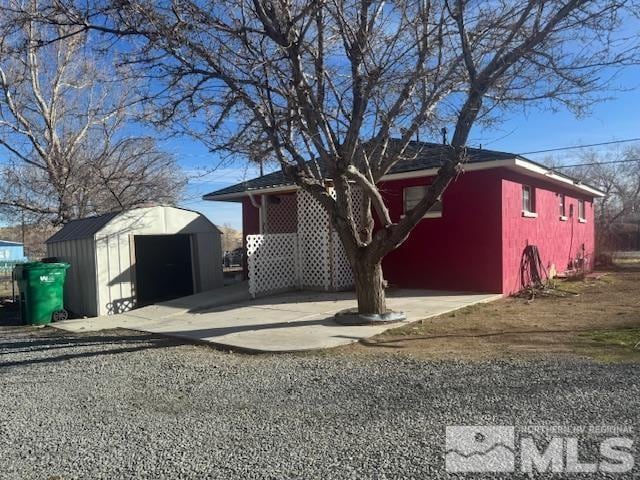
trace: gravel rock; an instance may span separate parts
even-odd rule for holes
[[[626,425],[633,429],[637,447],[640,399],[638,367],[632,364],[601,364],[585,360],[490,361],[486,362],[427,361],[403,356],[356,356],[341,354],[272,355],[253,356],[221,352],[204,346],[182,345],[157,336],[125,331],[73,335],[42,329],[0,328],[0,479],[65,479],[288,478],[323,479],[454,478],[444,470],[444,437],[446,425]],[[522,474],[483,474],[481,478],[527,478]],[[611,478],[631,478],[631,473]]]

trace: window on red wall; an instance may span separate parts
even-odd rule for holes
[[[566,198],[564,194],[560,194],[559,197],[559,214],[561,219],[566,219]]]
[[[427,186],[413,186],[411,187],[405,187],[403,191],[404,201],[404,208],[403,212],[406,213],[417,205],[424,196],[426,192]],[[436,218],[442,216],[442,201],[437,201],[422,218]]]
[[[535,193],[533,188],[529,185],[522,185],[522,211],[525,213],[535,213]]]
[[[585,206],[585,201],[583,200],[579,200],[578,203],[578,216],[579,220],[584,221],[586,221]]]

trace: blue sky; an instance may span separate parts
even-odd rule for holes
[[[520,153],[558,147],[604,142],[636,137],[640,137],[640,122],[637,117],[640,110],[640,67],[628,70],[616,80],[616,85],[627,90],[603,93],[614,98],[594,106],[589,114],[582,118],[577,118],[570,112],[563,110],[556,112],[532,109],[528,114],[516,113],[507,114],[503,123],[486,130],[477,128],[473,131],[469,143],[470,147],[482,144],[483,148]],[[248,167],[245,163],[236,162],[224,166],[190,183],[183,206],[202,212],[215,223],[221,225],[228,224],[237,229],[241,228],[241,204],[227,202],[210,202],[199,199],[203,194],[259,175],[256,167]],[[169,141],[164,146],[176,155],[183,168],[190,172],[199,167],[211,167],[220,161],[196,141],[184,138]],[[555,158],[568,162],[575,161],[578,149],[553,154]],[[542,161],[547,154],[527,155],[534,160]]]
[[[483,147],[517,153],[540,150],[550,148],[603,142],[636,137],[640,137],[640,124],[637,113],[640,106],[640,68],[636,67],[628,70],[617,79],[616,85],[625,91],[602,92],[603,95],[614,97],[613,99],[596,104],[585,118],[577,118],[570,112],[564,109],[557,112],[534,110],[528,115],[513,114],[502,124],[488,131],[473,131],[469,144],[475,145],[482,143]],[[569,160],[580,151],[568,151],[555,154],[559,158]],[[542,159],[545,154],[529,155],[533,159]]]

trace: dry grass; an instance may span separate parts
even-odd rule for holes
[[[605,362],[620,361],[640,361],[640,327],[633,327],[620,329],[595,331],[581,334],[579,342],[576,342],[576,351]]]
[[[0,280],[0,298],[10,297],[12,294],[12,284],[10,280],[8,281],[4,280]],[[16,288],[17,291],[17,285],[15,288]]]
[[[640,347],[635,349],[640,330],[640,265],[626,263],[601,278],[558,282],[556,287],[564,292],[563,296],[538,297],[531,302],[518,298],[506,298],[491,303],[472,306],[453,313],[421,321],[392,330],[345,350],[357,354],[407,354],[438,358],[455,358],[476,359],[541,355],[584,355],[606,361],[640,361]]]

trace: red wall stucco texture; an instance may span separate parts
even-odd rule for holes
[[[246,197],[242,199],[243,222],[242,228],[243,230],[243,238],[246,243],[246,236],[249,235],[259,234],[259,209],[253,206],[250,199]],[[260,198],[258,195],[256,198],[256,202],[260,205]]]
[[[557,185],[505,169],[464,172],[448,187],[443,196],[443,213],[441,218],[423,218],[400,248],[389,253],[383,261],[384,276],[391,286],[410,288],[424,288],[442,290],[489,292],[509,294],[520,290],[520,263],[523,251],[528,244],[537,245],[546,269],[553,264],[558,272],[565,271],[570,260],[582,254],[583,249],[591,267],[594,256],[594,214],[592,197],[580,195]],[[410,186],[427,185],[431,182],[430,176],[384,182],[378,185],[389,208],[392,220],[397,221],[403,213],[403,189]],[[259,212],[246,197],[243,201],[243,237],[259,233]],[[522,184],[534,187],[537,218],[527,218],[522,215]],[[566,196],[567,221],[560,221],[559,196],[563,192]],[[578,198],[584,199],[586,222],[582,223],[578,221]]]
[[[398,249],[388,254],[382,262],[385,278],[391,286],[466,291],[500,292],[502,284],[501,247],[501,193],[500,178],[491,171],[465,172],[447,188],[443,196],[443,214],[441,218],[426,218],[420,221],[408,238]],[[403,189],[408,186],[429,184],[431,179],[427,177],[385,182],[379,186],[389,207],[392,220],[398,221],[403,212]]]
[[[383,260],[384,275],[390,285],[399,287],[492,292],[510,294],[520,290],[520,262],[524,248],[529,244],[537,245],[546,269],[554,264],[558,272],[565,271],[570,259],[579,255],[583,247],[591,266],[594,253],[594,217],[592,197],[582,196],[558,186],[504,169],[463,173],[443,194],[443,214],[441,218],[422,220],[402,245]],[[430,184],[431,178],[419,178],[383,183],[382,189],[394,222],[403,213],[403,187]],[[522,215],[522,184],[534,186],[537,218],[527,218]],[[560,221],[559,193],[566,194],[567,221]],[[586,223],[578,222],[578,197],[585,200]],[[568,215],[573,204],[573,216]]]
[[[246,236],[258,234],[260,229],[259,224],[260,220],[259,209],[252,204],[250,198],[246,197],[242,199],[242,226],[243,248],[246,253]],[[243,264],[243,276],[245,280],[248,278],[248,267],[246,254],[245,253]],[[260,203],[260,196],[256,197],[256,202]]]
[[[594,211],[592,198],[525,176],[506,171],[502,181],[502,189],[503,293],[513,293],[521,290],[519,269],[522,253],[527,244],[533,244],[538,247],[543,264],[548,270],[553,264],[558,272],[565,272],[570,261],[581,255],[583,247],[590,268],[593,264],[595,232],[594,227]],[[535,187],[535,208],[538,218],[527,218],[522,215],[521,199],[523,183]],[[586,222],[581,223],[578,218],[578,198],[585,200],[585,212]],[[559,194],[565,194],[565,208],[567,221],[560,221]]]

